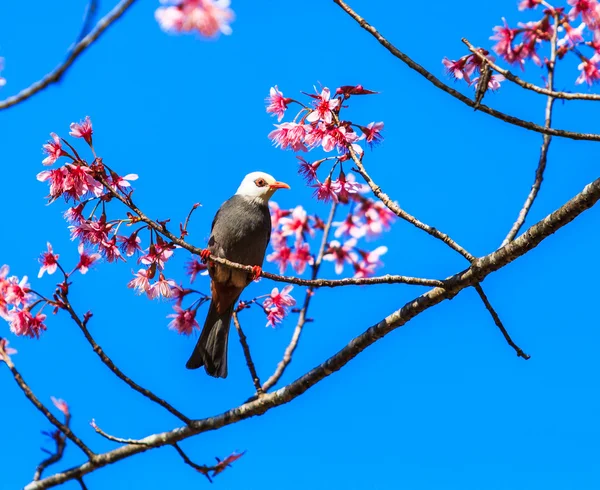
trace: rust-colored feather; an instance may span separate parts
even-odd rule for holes
[[[242,291],[243,289],[235,286],[215,282],[217,281],[211,281],[211,290],[212,300],[219,314],[224,313],[235,301]]]

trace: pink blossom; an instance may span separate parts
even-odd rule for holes
[[[234,20],[234,12],[229,8],[230,0],[184,0],[178,2],[174,5],[158,8],[155,13],[155,17],[163,30],[167,31],[188,32],[196,30],[201,34],[207,37],[214,37],[220,32],[226,35],[230,35],[232,31],[229,24]]]
[[[279,273],[282,274],[284,273],[291,259],[292,250],[286,244],[285,240],[283,240],[279,243],[272,243],[274,250],[274,252],[267,256],[266,260],[269,262],[273,262],[277,264],[279,269]]]
[[[62,145],[60,139],[56,133],[50,133],[52,140],[43,145],[43,151],[48,155],[42,162],[42,164],[48,166],[53,164],[65,153],[62,149]]]
[[[306,132],[306,128],[304,125],[290,122],[286,122],[275,126],[277,128],[269,133],[268,138],[272,140],[275,147],[281,147],[281,149],[285,149],[289,148],[295,151],[307,151],[306,147],[303,141]]]
[[[577,66],[581,73],[575,83],[580,84],[584,82],[591,86],[600,79],[600,72],[597,64],[589,60],[583,60],[583,62]]]
[[[354,237],[345,242],[343,246],[336,240],[331,241],[328,249],[323,259],[327,261],[331,261],[335,262],[335,272],[338,274],[342,274],[344,263],[349,262],[351,265],[357,261],[357,254],[353,251],[357,241]]]
[[[39,260],[42,265],[38,274],[38,278],[41,278],[46,271],[51,276],[57,269],[58,265],[58,261],[59,255],[54,253],[50,242],[47,242],[47,251],[43,252]]]
[[[123,188],[132,186],[131,185],[130,181],[138,180],[139,176],[136,174],[128,174],[122,177],[115,174],[111,176],[111,182],[113,186]]]
[[[328,178],[322,183],[317,180],[317,184],[311,185],[316,189],[313,195],[319,200],[326,202],[332,200],[336,202],[338,201],[338,197],[333,187],[332,182],[330,177],[326,177]]]
[[[149,291],[150,285],[148,275],[148,271],[145,269],[139,269],[137,273],[133,274],[136,276],[128,283],[127,287],[135,290],[137,294],[146,293]]]
[[[104,188],[101,183],[95,180],[92,175],[92,170],[88,167],[81,165],[67,164],[61,168],[40,172],[37,176],[37,180],[42,182],[49,181],[50,185],[50,195],[51,201],[55,200],[58,196],[64,195],[67,200],[71,198],[75,200],[80,199],[89,193],[99,198],[103,194]]]
[[[385,204],[378,200],[374,205],[374,209],[377,214],[377,218],[381,223],[384,229],[389,229],[391,224],[397,217]]]
[[[309,163],[301,157],[297,157],[300,161],[298,172],[301,176],[303,176],[307,184],[311,184],[317,180],[317,174],[316,172],[321,163],[325,160],[323,159],[319,160],[313,163]]]
[[[334,193],[337,195],[339,202],[348,203],[351,195],[358,192],[359,186],[356,182],[347,180],[345,174],[341,170],[338,179],[334,182],[332,182],[331,187]]]
[[[1,58],[0,56],[0,70],[1,72],[4,68],[4,58]],[[6,83],[6,79],[2,77],[0,77],[0,87],[4,86]]]
[[[39,313],[34,316],[31,313],[28,309],[20,309],[16,308],[11,311],[9,317],[10,329],[16,336],[26,336],[32,338],[39,338],[41,332],[46,330],[46,326],[43,323],[47,316]]]
[[[302,237],[305,232],[313,236],[314,232],[310,226],[306,210],[302,206],[298,205],[292,212],[290,217],[283,217],[278,221],[281,226],[281,232],[283,237],[294,235],[298,238]]]
[[[28,277],[24,276],[20,281],[16,276],[11,276],[6,281],[4,287],[4,300],[9,305],[18,306],[23,305],[29,301],[29,290]]]
[[[0,338],[0,360],[1,358],[2,360],[3,356],[8,356],[13,355],[17,353],[17,350],[12,348],[8,347],[9,342],[8,340],[4,338]]]
[[[101,255],[97,253],[89,253],[85,251],[83,242],[78,245],[78,251],[80,255],[79,261],[76,267],[76,269],[80,271],[81,274],[86,274],[88,271],[90,266],[92,265],[101,258]]]
[[[266,111],[268,113],[272,113],[272,115],[276,115],[278,118],[278,122],[280,122],[284,115],[287,108],[287,104],[291,102],[291,99],[284,97],[282,92],[279,90],[277,85],[276,85],[270,89],[270,94],[266,101],[268,104]]]
[[[78,223],[84,220],[83,214],[82,213],[86,203],[81,203],[74,207],[69,207],[64,214],[64,218],[68,221],[72,223]]]
[[[287,285],[280,292],[277,288],[273,288],[269,297],[264,300],[263,305],[266,308],[270,308],[274,306],[283,308],[296,305],[295,299],[289,294],[294,287],[291,285]]]
[[[565,37],[559,40],[558,43],[559,46],[568,45],[575,45],[584,41],[582,34],[587,24],[582,23],[575,29],[566,22],[562,25],[564,26],[566,33]]]
[[[590,29],[596,29],[600,24],[600,5],[597,0],[568,0],[567,2],[572,8],[567,15],[572,22],[578,15],[582,15],[582,20],[588,25]]]
[[[323,122],[319,122],[315,124],[305,126],[306,133],[304,143],[311,149],[315,148],[322,144],[323,139],[329,130],[327,126]]]
[[[156,264],[159,269],[162,270],[164,269],[165,263],[173,254],[173,249],[164,242],[162,241],[157,241],[157,243],[150,245],[148,253],[140,258],[139,261],[145,265],[149,265]]]
[[[273,201],[269,201],[268,205],[270,210],[271,220],[273,230],[278,226],[281,219],[290,215],[292,211],[286,210],[282,210],[277,203]]]
[[[207,265],[201,262],[196,259],[193,259],[186,263],[186,272],[190,277],[190,283],[194,282],[198,274],[203,275],[208,275],[208,270]]]
[[[307,116],[306,120],[309,122],[315,122],[321,119],[327,124],[331,124],[332,120],[332,111],[336,109],[340,103],[340,100],[336,98],[330,100],[330,90],[325,87],[319,96],[316,96],[315,109]]]
[[[442,62],[446,68],[446,73],[452,77],[456,79],[462,80],[464,78],[470,84],[470,74],[468,69],[467,71],[467,62],[470,56],[465,56],[457,60],[451,60],[446,57],[443,58]],[[471,63],[471,72],[473,71],[474,67]]]
[[[78,138],[82,138],[90,145],[92,145],[92,135],[93,131],[92,128],[92,124],[89,116],[86,116],[84,120],[79,123],[71,123],[70,127],[71,131],[69,134],[74,137]]]
[[[362,261],[353,263],[354,274],[354,278],[365,278],[373,275],[375,271],[375,267],[374,264],[370,264],[364,261]]]
[[[543,0],[521,0],[521,1],[518,6],[518,10],[521,11],[528,9],[533,9],[537,7],[541,2]]]
[[[68,227],[71,231],[71,240],[80,239],[82,242],[90,244],[99,244],[108,241],[108,236],[113,227],[113,223],[107,223],[105,215],[102,215],[100,219],[84,220],[79,224]]]
[[[196,310],[192,309],[184,310],[177,304],[173,306],[175,313],[169,315],[166,317],[174,319],[169,324],[169,328],[176,331],[180,334],[186,335],[190,335],[196,327],[197,330],[200,326],[196,320]]]
[[[142,251],[142,249],[140,245],[141,241],[136,231],[129,236],[118,236],[117,238],[120,243],[120,249],[124,252],[126,256],[130,257],[136,253]]]
[[[282,307],[274,306],[270,308],[265,310],[267,314],[267,322],[266,326],[270,326],[274,328],[278,324],[282,322],[286,314],[285,310]]]
[[[500,83],[505,80],[504,76],[500,74],[493,74],[490,78],[488,82],[488,89],[495,91],[499,89],[500,87]],[[479,80],[479,76],[478,78],[473,79],[472,84],[476,85]]]
[[[352,145],[354,149],[357,153],[362,154],[362,150],[359,146],[354,144],[360,137],[353,131],[343,126],[330,129],[323,139],[322,144],[323,150],[327,152],[331,151],[335,148],[337,148],[339,153],[346,153],[348,145]]]
[[[383,141],[383,136],[381,135],[381,131],[384,126],[384,122],[370,122],[365,129],[365,127],[361,127],[361,129],[366,140],[366,141],[371,147]]]
[[[55,398],[54,396],[50,396],[51,400],[54,405],[60,411],[67,417],[70,415],[68,405],[64,400]]]
[[[345,220],[340,222],[334,222],[333,224],[336,228],[334,235],[337,238],[344,236],[350,236],[358,239],[365,235],[366,231],[360,220],[357,216],[349,212]]]
[[[381,256],[388,252],[388,248],[385,246],[378,246],[375,250],[371,251],[358,250],[358,252],[365,263],[371,265],[378,267],[382,266],[383,264],[380,259]]]
[[[505,19],[503,17],[502,19],[504,26],[497,26],[493,28],[495,34],[489,39],[498,41],[493,49],[496,53],[510,62],[514,62],[514,53],[512,47],[512,43],[518,31],[509,27]]]
[[[174,280],[167,280],[161,272],[158,280],[150,286],[146,292],[150,299],[154,299],[162,297],[165,298],[171,298],[173,295],[173,289],[178,288]]]
[[[303,274],[305,270],[307,265],[314,265],[314,258],[310,252],[310,247],[308,243],[304,242],[302,243],[297,243],[292,253],[290,259],[294,270],[298,275]]]
[[[102,241],[98,245],[99,250],[104,257],[109,263],[118,260],[116,259],[126,260],[122,258],[121,253],[117,245],[117,239],[114,235],[111,239]]]

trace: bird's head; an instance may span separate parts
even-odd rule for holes
[[[290,189],[289,185],[283,182],[277,181],[269,174],[262,172],[252,172],[245,176],[236,193],[236,194],[266,203],[278,189]]]

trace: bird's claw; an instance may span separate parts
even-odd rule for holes
[[[203,263],[206,263],[210,257],[211,253],[209,249],[202,249],[200,253],[200,257]]]
[[[251,276],[251,280],[254,281],[258,280],[261,277],[262,273],[262,268],[259,266],[253,266],[252,269]]]

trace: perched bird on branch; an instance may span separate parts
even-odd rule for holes
[[[191,356],[186,365],[187,369],[196,369],[204,365],[207,373],[211,376],[225,378],[227,374],[227,358],[228,338],[231,320],[235,304],[244,288],[254,279],[260,276],[263,262],[271,231],[271,221],[268,202],[277,189],[290,189],[287,184],[275,180],[271,175],[261,172],[253,172],[245,176],[235,195],[222,204],[213,221],[208,246],[201,254],[203,260],[208,260],[208,269],[211,280],[210,286],[212,299],[202,332]],[[243,270],[235,269],[209,260],[210,255],[253,267],[252,273]]]

